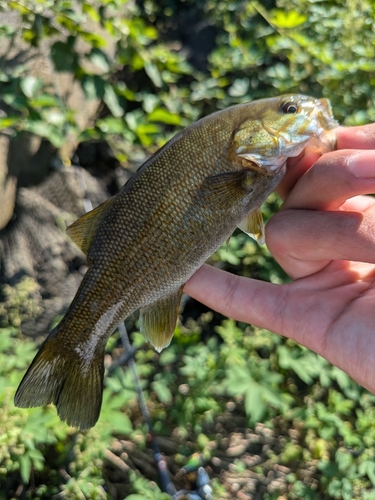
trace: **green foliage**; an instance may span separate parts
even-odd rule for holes
[[[104,391],[104,410],[96,427],[86,434],[78,433],[61,422],[52,406],[27,410],[16,408],[13,402],[14,393],[25,371],[36,352],[36,346],[34,342],[21,340],[15,329],[3,328],[0,332],[0,414],[1,426],[0,449],[0,485],[15,481],[26,485],[31,481],[36,484],[32,498],[49,498],[60,491],[60,498],[83,498],[102,499],[107,498],[102,487],[104,481],[100,473],[103,463],[104,453],[109,447],[115,431],[129,436],[134,430],[128,416],[122,411],[129,400],[129,394],[134,396],[134,392],[118,394],[109,388]]]
[[[14,135],[26,131],[41,135],[62,151],[66,143],[94,139],[107,139],[119,161],[139,160],[169,139],[176,131],[209,112],[252,99],[296,91],[331,99],[336,117],[344,124],[361,124],[375,119],[374,93],[375,7],[371,0],[306,0],[248,1],[236,0],[134,1],[0,0],[0,13],[20,13],[20,30],[0,20],[0,38],[9,52],[20,35],[27,47],[43,51],[58,77],[67,71],[89,100],[103,103],[94,121],[81,130],[77,123],[78,110],[71,109],[53,81],[49,84],[27,70],[24,61],[0,65],[1,130]],[[145,345],[140,333],[133,333],[137,364],[157,435],[175,437],[179,444],[169,459],[183,466],[196,451],[212,464],[222,446],[225,429],[239,413],[251,429],[259,422],[282,437],[282,447],[269,449],[266,463],[281,464],[290,470],[286,477],[287,490],[268,492],[263,497],[299,499],[374,499],[375,459],[374,397],[353,383],[347,375],[307,349],[260,329],[226,320],[196,307],[192,318],[186,317],[176,330],[172,345],[159,356]],[[106,452],[115,444],[129,438],[139,450],[147,450],[147,433],[139,412],[130,371],[119,368],[107,376],[102,413],[96,428],[81,435],[60,422],[53,407],[20,410],[13,406],[13,394],[36,349],[36,343],[22,340],[17,329],[22,318],[37,316],[32,280],[27,278],[16,287],[2,289],[0,344],[0,486],[5,485],[14,497],[15,485],[21,485],[23,498],[111,498],[107,488],[111,482],[104,472]],[[281,283],[288,279],[266,250],[238,231],[212,258],[210,262],[241,275]],[[183,25],[192,11],[198,21],[214,29],[213,46],[199,70],[193,41],[185,43],[175,27]],[[156,478],[138,470],[127,475],[129,498],[167,498],[153,482]],[[213,481],[216,498],[231,498],[220,474]],[[274,194],[262,208],[266,220],[278,209],[280,202]],[[239,459],[234,467],[239,474],[252,468]],[[116,336],[109,343],[108,354],[114,356],[118,348]],[[266,464],[255,469],[266,483]],[[315,479],[311,484],[307,480],[307,469]],[[192,22],[194,37],[198,32],[197,23]]]
[[[0,302],[0,316],[1,320],[4,324],[0,326],[6,326],[10,325],[14,327],[19,327],[22,321],[26,319],[35,318],[40,311],[40,307],[34,295],[37,290],[37,286],[35,282],[32,278],[25,276],[13,287],[9,285],[4,285],[1,290],[2,294],[2,302]]]
[[[149,482],[133,473],[131,473],[130,478],[134,492],[126,497],[129,500],[169,500],[170,496],[166,493],[162,493],[158,487],[154,482],[151,486]]]
[[[187,91],[175,88],[176,99],[172,103],[169,86],[174,85],[191,70],[181,55],[166,44],[158,44],[158,31],[139,15],[137,8],[132,2],[108,1],[104,3],[83,1],[70,2],[62,1],[41,3],[37,0],[29,0],[25,2],[0,2],[0,9],[6,12],[17,11],[22,15],[21,37],[25,43],[37,48],[45,55],[56,72],[69,72],[82,88],[87,99],[102,99],[108,110],[108,116],[99,118],[92,127],[80,131],[75,119],[78,110],[69,109],[56,84],[47,85],[33,75],[25,75],[25,64],[8,65],[0,72],[1,98],[7,107],[7,116],[1,119],[2,129],[10,129],[14,132],[29,131],[46,138],[59,149],[68,141],[104,137],[111,141],[120,159],[124,160],[140,146],[147,147],[164,142],[165,131],[159,124],[178,126],[189,121],[183,120],[184,114],[190,121],[198,116],[193,108],[185,106],[182,100]],[[15,37],[19,35],[18,30],[9,30],[4,23],[0,28],[3,41],[12,47]],[[119,72],[127,72],[133,74],[128,82],[120,79]],[[126,140],[127,144],[120,145],[119,137]],[[115,52],[110,57],[106,50]]]
[[[110,142],[120,161],[140,156],[145,148],[159,146],[168,138],[172,125],[175,131],[209,111],[247,100],[294,91],[331,98],[337,118],[349,124],[360,124],[375,118],[373,82],[375,77],[373,63],[375,37],[373,28],[374,6],[370,1],[323,2],[279,0],[273,8],[268,9],[258,1],[244,2],[236,0],[230,3],[205,0],[196,7],[191,0],[185,2],[185,9],[198,9],[198,14],[217,29],[216,47],[208,56],[207,74],[200,73],[188,64],[179,44],[172,41],[168,33],[168,17],[177,15],[177,1],[166,4],[149,1],[142,7],[130,2],[47,1],[28,0],[24,2],[0,2],[0,10],[7,12],[17,11],[22,15],[21,36],[25,43],[42,51],[56,72],[70,72],[89,100],[96,99],[103,101],[108,111],[84,130],[80,130],[75,119],[77,110],[70,109],[55,84],[46,85],[33,74],[25,75],[25,63],[5,65],[0,72],[1,98],[6,107],[6,116],[1,117],[0,126],[15,133],[24,130],[43,136],[59,149],[68,141],[103,137]],[[11,48],[19,31],[0,23],[0,36]]]

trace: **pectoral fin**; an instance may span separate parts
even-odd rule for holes
[[[244,197],[251,193],[253,189],[251,184],[252,180],[247,169],[238,171],[228,172],[206,178],[203,183],[201,188],[198,193],[199,197],[203,196],[214,206],[222,207],[224,209],[228,206],[232,206],[237,202],[241,201]]]
[[[100,222],[104,214],[108,207],[112,202],[114,198],[110,198],[96,208],[92,210],[77,220],[67,228],[66,233],[74,242],[87,256],[95,236]]]
[[[265,244],[265,235],[263,219],[260,207],[249,214],[238,226],[240,229],[253,238],[260,244]]]
[[[150,341],[158,352],[169,345],[172,339],[177,320],[183,286],[178,291],[161,299],[140,311],[140,329],[145,338]]]

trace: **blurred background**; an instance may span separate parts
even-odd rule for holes
[[[59,421],[54,407],[23,410],[13,407],[15,389],[42,339],[65,312],[86,269],[83,254],[65,237],[64,229],[79,216],[117,192],[139,165],[178,131],[206,114],[249,100],[295,92],[329,98],[340,124],[357,125],[375,121],[375,7],[372,0],[195,0],[19,0],[0,0],[0,499],[170,499],[161,490],[148,430],[140,410],[128,365],[113,368],[107,376],[102,413],[97,427],[82,435]],[[136,353],[135,358],[159,446],[166,459],[171,478],[177,489],[196,490],[196,467],[204,466],[213,492],[199,498],[284,500],[289,499],[375,499],[375,398],[318,355],[269,332],[229,320],[186,297],[172,345],[158,356],[138,332],[137,316],[126,321]],[[245,276],[281,283],[288,279],[264,247],[238,232],[210,260],[211,264]],[[117,332],[107,345],[106,366],[111,368],[124,352]],[[262,208],[266,220],[278,209],[280,202],[274,194]]]

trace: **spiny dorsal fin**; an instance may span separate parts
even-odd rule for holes
[[[161,299],[140,311],[140,329],[145,338],[150,341],[158,352],[169,345],[172,339],[177,320],[183,286],[182,285],[178,291],[168,296]]]
[[[74,242],[87,256],[93,241],[102,217],[109,205],[114,199],[110,198],[96,208],[84,215],[67,228],[66,233]]]
[[[239,228],[251,237],[255,239],[259,244],[265,244],[265,235],[263,219],[260,207],[249,214],[238,226]]]

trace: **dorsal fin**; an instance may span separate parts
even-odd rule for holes
[[[100,222],[104,214],[108,207],[113,202],[113,197],[107,200],[96,208],[87,213],[77,220],[67,228],[66,233],[73,241],[85,254],[87,256],[95,236]]]

